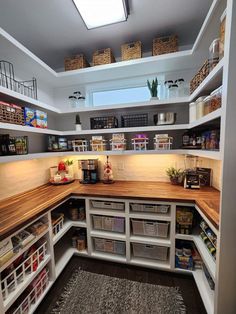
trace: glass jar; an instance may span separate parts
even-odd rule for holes
[[[215,90],[210,94],[211,96],[210,112],[212,112],[220,108],[222,104],[222,86],[219,87],[219,88]]]
[[[178,88],[178,97],[184,97],[185,95],[185,82],[183,78],[182,78],[175,80],[175,84],[177,84]]]
[[[68,99],[69,97],[70,104],[72,108],[76,108],[77,97],[75,96],[69,96]]]
[[[193,102],[189,104],[189,122],[191,123],[195,121],[196,119],[196,102]]]
[[[211,108],[210,110],[211,106],[212,96],[209,96],[205,98],[204,101],[204,115],[206,115],[210,113],[211,112]]]
[[[226,17],[226,10],[227,10],[226,8],[222,15],[220,19],[220,40],[219,51],[219,55],[220,59],[222,59],[224,55],[224,49],[225,33]]]
[[[215,39],[212,43],[209,48],[209,63],[210,71],[216,66],[219,61],[219,51],[220,39],[218,38],[216,39]]]
[[[173,80],[168,80],[164,82],[164,98],[167,99],[168,99],[169,95],[169,86],[173,84]]]
[[[173,84],[169,86],[169,98],[177,98],[178,96],[178,86],[177,84]]]
[[[199,97],[196,101],[196,118],[199,119],[204,116],[204,100],[206,97],[207,96],[203,96]]]

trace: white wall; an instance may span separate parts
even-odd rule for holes
[[[56,157],[27,161],[23,161],[11,163],[0,164],[0,200],[8,197],[37,187],[48,182],[49,178],[49,168],[58,164],[61,159]],[[152,155],[148,156],[135,155],[131,156],[111,156],[110,160],[112,163],[115,180],[155,181],[168,181],[165,171],[168,167],[172,166],[180,168],[184,168],[184,157],[177,155]],[[213,169],[213,186],[220,190],[221,162],[208,159],[201,159],[200,165],[203,167],[209,167]],[[76,156],[68,158],[74,160],[74,168],[78,176],[78,159],[96,158],[96,156],[84,156],[80,158]],[[106,159],[106,156],[98,156],[100,161],[100,175],[102,179],[103,165]],[[120,170],[123,166],[124,170]]]

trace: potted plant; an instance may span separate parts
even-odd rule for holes
[[[151,95],[151,100],[154,99],[158,99],[157,92],[158,85],[158,81],[156,77],[155,79],[150,82],[151,81],[147,80],[147,85]]]
[[[68,174],[71,178],[72,179],[74,179],[74,169],[73,160],[71,159],[69,160],[68,158],[65,162],[66,168],[66,170]]]
[[[183,179],[184,175],[184,171],[180,170],[182,169],[177,169],[173,167],[171,167],[166,170],[166,173],[170,179],[171,184],[178,185],[182,184]]]
[[[82,127],[80,119],[80,115],[78,113],[76,116],[76,123],[75,121],[76,127],[76,131],[81,131]]]

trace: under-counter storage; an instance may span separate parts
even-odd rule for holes
[[[125,255],[126,245],[125,247],[125,242],[121,241],[107,239],[99,238],[95,238],[93,239],[94,243],[94,250],[97,251],[101,252],[110,253],[121,255]]]
[[[138,257],[152,259],[163,261],[167,261],[168,259],[168,247],[159,246],[155,245],[144,244],[138,243],[132,243],[133,255],[134,257]]]
[[[168,222],[148,221],[135,219],[131,219],[132,229],[133,234],[136,235],[150,236],[157,237],[168,238],[169,224]]]
[[[122,210],[122,212],[125,208],[125,203],[123,202],[110,201],[98,200],[91,200],[91,202],[92,208],[97,209],[117,210]]]
[[[125,218],[119,217],[112,217],[104,216],[92,215],[93,224],[93,228],[96,230],[102,230],[115,232],[124,233],[125,231]]]
[[[171,205],[161,204],[142,203],[141,203],[130,203],[130,210],[134,212],[142,212],[153,213],[164,214],[168,214],[170,210]]]
[[[44,292],[48,286],[49,284],[49,270],[45,267],[40,273],[31,283],[22,294],[9,310],[7,313],[10,314],[23,314],[32,313],[34,309],[32,308],[36,308],[38,300],[41,298]]]

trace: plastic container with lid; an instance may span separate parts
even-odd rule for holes
[[[178,78],[180,79],[175,80],[175,84],[177,84],[178,88],[178,97],[184,97],[185,95],[185,82],[183,78]]]
[[[220,108],[222,103],[222,86],[221,86],[215,90],[210,94],[211,96],[210,112],[212,112]]]
[[[209,48],[209,63],[210,71],[218,64],[219,60],[219,52],[220,38],[218,38],[214,40],[213,41]]]
[[[169,86],[173,84],[174,83],[173,80],[168,80],[164,82],[164,97],[166,100],[169,96]]]
[[[169,86],[169,98],[177,98],[178,96],[178,86],[177,84],[173,84]]]
[[[189,105],[189,122],[191,123],[195,121],[196,119],[196,112],[197,114],[196,109],[196,102],[191,102]]]
[[[225,33],[225,28],[226,20],[227,10],[226,8],[222,15],[220,19],[220,39],[219,50],[219,54],[220,60],[224,55],[224,49]]]
[[[199,119],[204,116],[204,99],[208,96],[203,96],[199,97],[196,101],[196,118]]]
[[[207,96],[204,100],[204,115],[206,115],[210,113],[211,111],[211,104],[212,96]]]

